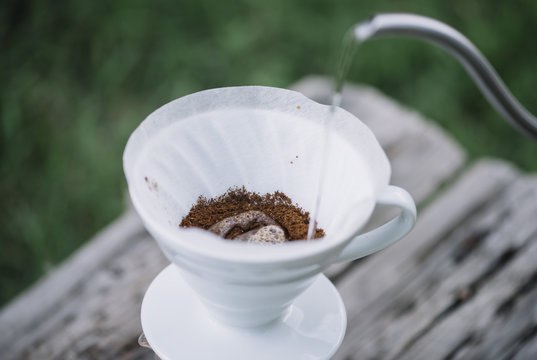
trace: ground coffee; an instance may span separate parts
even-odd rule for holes
[[[200,196],[189,212],[182,220],[180,224],[181,227],[198,227],[206,230],[214,224],[226,218],[240,214],[248,211],[255,210],[260,211],[274,220],[283,228],[289,241],[300,240],[306,239],[310,219],[309,213],[301,208],[297,204],[293,204],[291,199],[283,193],[279,191],[269,194],[262,195],[261,194],[247,191],[244,186],[240,188],[231,188],[224,194],[215,198],[210,199]],[[324,229],[317,229],[314,238],[320,238],[324,236]],[[240,235],[242,231],[238,228],[227,238],[232,238]]]

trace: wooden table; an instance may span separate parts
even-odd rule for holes
[[[444,132],[418,114],[402,107],[372,88],[349,86],[344,94],[343,107],[356,114],[371,127],[390,158],[393,170],[392,183],[408,189],[419,206],[418,224],[409,235],[388,249],[359,261],[330,268],[326,273],[336,285],[342,295],[348,314],[347,336],[334,359],[537,359],[537,178],[522,173],[505,162],[489,159],[468,163],[464,151]],[[55,270],[0,311],[0,359],[153,359],[153,353],[136,345],[141,329],[139,316],[141,301],[149,282],[168,264],[131,209],[104,230]],[[293,86],[314,100],[326,102],[331,84],[322,77],[307,77]],[[380,209],[372,216],[371,225],[377,224],[394,215]]]

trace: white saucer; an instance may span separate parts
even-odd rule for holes
[[[320,274],[311,286],[296,299],[283,319],[260,328],[244,329],[230,327],[214,322],[195,294],[182,278],[177,268],[173,265],[168,265],[152,282],[144,297],[141,312],[141,321],[144,334],[155,353],[163,360],[202,359],[231,359],[235,360],[248,359],[329,359],[336,351],[342,342],[346,328],[346,313],[341,297],[333,285],[324,275]]]

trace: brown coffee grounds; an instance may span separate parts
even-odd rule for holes
[[[290,241],[307,239],[309,220],[309,213],[301,208],[297,204],[293,204],[291,199],[286,195],[279,191],[269,194],[261,195],[257,193],[247,191],[244,186],[240,188],[231,188],[224,194],[215,198],[210,199],[200,196],[189,212],[182,220],[179,227],[198,227],[206,230],[214,224],[228,217],[237,215],[246,211],[255,210],[262,212],[277,222],[284,230]],[[232,238],[243,232],[236,227],[227,237]],[[316,229],[314,238],[320,238],[325,235],[323,229]]]

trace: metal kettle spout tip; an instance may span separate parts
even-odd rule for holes
[[[537,118],[519,103],[506,86],[497,73],[480,51],[463,35],[453,28],[437,20],[420,15],[399,13],[376,14],[369,19],[356,25],[353,30],[355,38],[358,42],[364,42],[368,40],[384,37],[395,37],[399,36],[420,39],[442,48],[454,57],[460,62],[494,108],[512,125],[524,134],[537,141]]]

